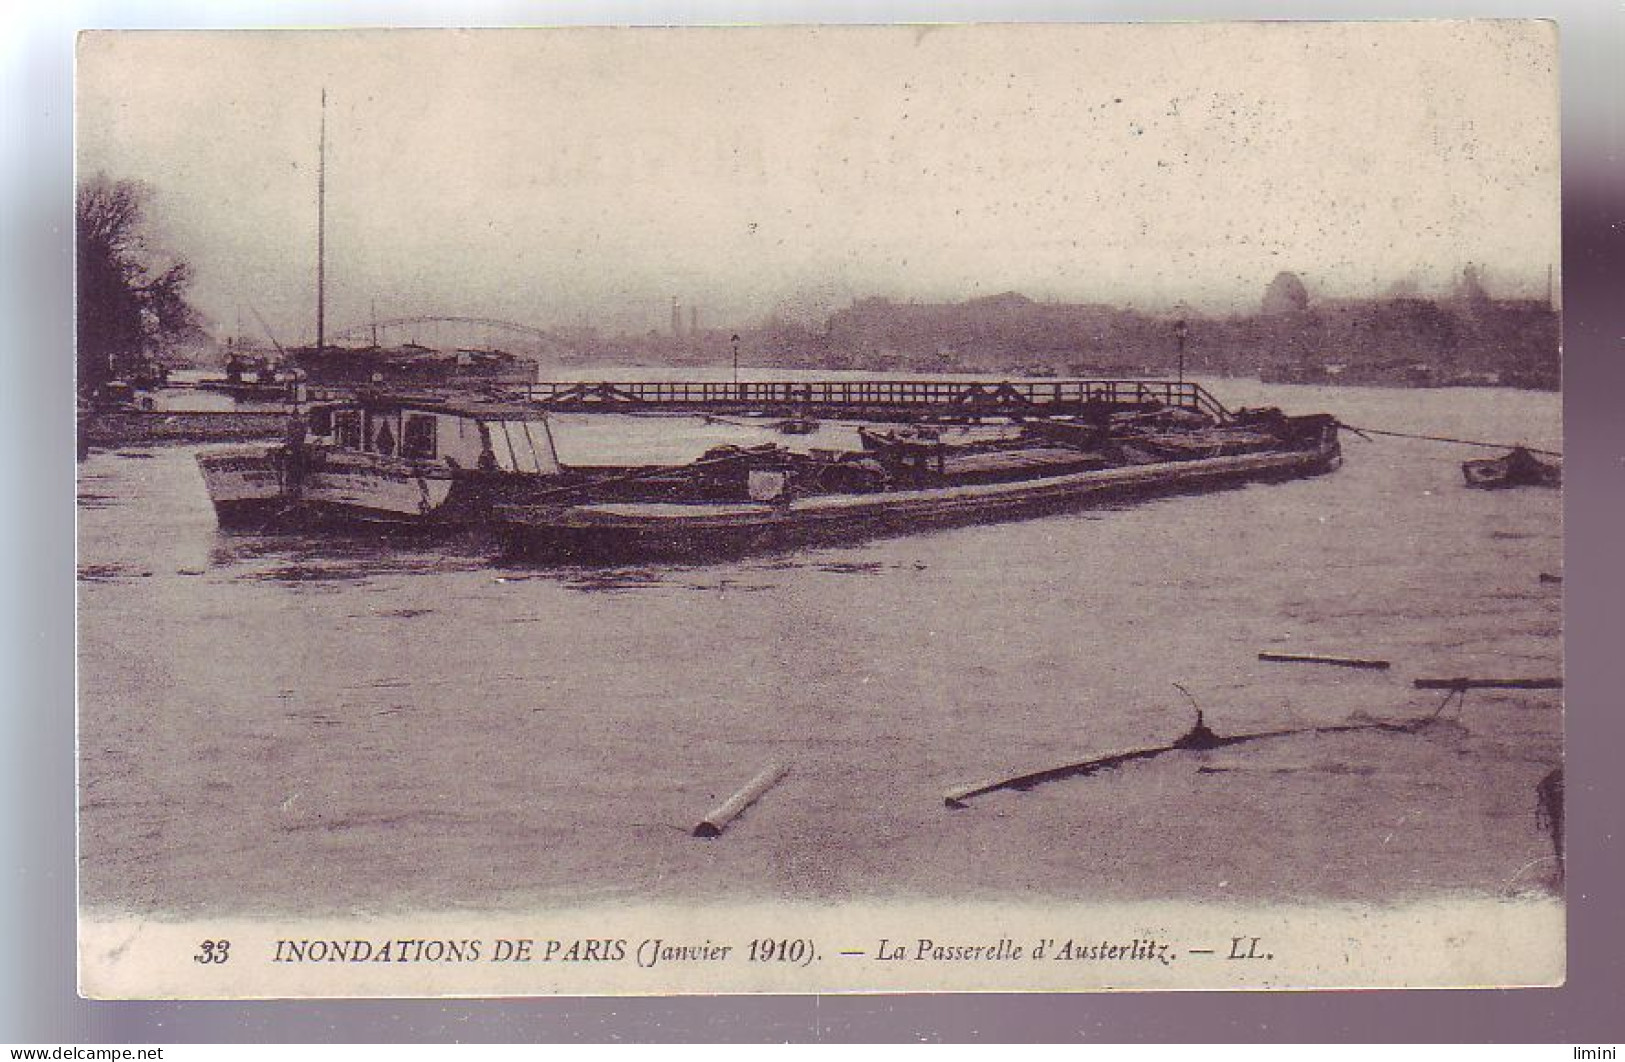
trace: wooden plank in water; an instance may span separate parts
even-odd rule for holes
[[[1390,662],[1385,660],[1315,654],[1260,651],[1257,656],[1260,661],[1276,662],[1312,663],[1363,669],[1385,670],[1390,668]]]
[[[944,794],[944,805],[951,808],[963,808],[969,799],[1004,789],[1024,789],[1041,783],[1079,775],[1086,775],[1133,761],[1153,757],[1178,748],[1178,744],[1158,747],[1117,752],[1081,761],[1074,761],[1003,777],[989,779],[957,787]]]
[[[1285,729],[1226,736],[1216,734],[1206,727],[1199,716],[1195,726],[1171,744],[1119,752],[1001,778],[989,779],[949,790],[944,797],[945,806],[961,810],[971,798],[1007,789],[1024,790],[1042,783],[1080,776],[1088,776],[1100,771],[1178,751],[1203,752],[1258,741],[1308,734],[1337,734],[1370,731],[1417,734],[1433,722],[1432,718],[1398,722],[1383,721]]]
[[[1563,689],[1563,679],[1547,677],[1537,678],[1460,678],[1419,678],[1414,680],[1414,688],[1462,691],[1473,689]]]
[[[774,763],[767,766],[742,788],[721,805],[709,812],[693,829],[693,836],[711,838],[719,836],[729,823],[744,811],[787,774],[789,766]]]

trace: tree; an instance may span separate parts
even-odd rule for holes
[[[1302,280],[1293,272],[1283,271],[1276,275],[1267,288],[1262,301],[1261,309],[1264,314],[1270,315],[1303,312],[1307,307],[1309,300],[1308,292]]]
[[[145,241],[144,209],[151,192],[142,184],[98,175],[81,183],[76,196],[78,386],[85,392],[130,369],[159,348],[197,330],[197,316],[185,298],[191,270],[183,260],[161,266]]]

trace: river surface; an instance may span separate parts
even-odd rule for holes
[[[705,565],[587,569],[505,565],[471,544],[219,532],[190,445],[95,452],[79,468],[81,891],[86,908],[192,918],[219,913],[361,914],[418,909],[531,909],[555,903],[958,898],[971,899],[1378,902],[1463,894],[1497,897],[1552,886],[1552,843],[1536,822],[1535,784],[1561,760],[1562,711],[1557,691],[1474,692],[1425,730],[1306,734],[1157,758],[946,809],[943,792],[986,777],[1174,741],[1195,718],[1181,685],[1221,735],[1429,716],[1443,695],[1411,688],[1414,677],[1561,675],[1561,503],[1556,490],[1464,490],[1459,462],[1494,451],[1344,433],[1345,467],[1323,478]],[[1562,449],[1559,396],[1497,389],[1403,390],[1293,387],[1230,379],[1212,385],[1225,403],[1333,412],[1352,425]],[[685,459],[720,441],[842,445],[844,428],[788,440],[755,423],[575,416],[553,422],[561,458]],[[774,760],[790,774],[715,841],[688,835],[701,816]],[[1391,659],[1389,672],[1259,662],[1262,649]]]

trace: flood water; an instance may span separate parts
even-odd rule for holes
[[[1556,490],[1464,490],[1459,462],[1494,451],[1344,434],[1345,467],[1323,478],[707,565],[591,569],[504,565],[472,543],[220,533],[189,445],[95,453],[79,467],[81,890],[87,908],[169,915],[527,908],[558,902],[896,898],[1384,901],[1451,894],[1496,896],[1551,886],[1553,849],[1536,822],[1535,784],[1562,758],[1558,691],[1475,691],[1426,731],[1304,735],[1159,758],[945,809],[943,792],[993,775],[1173,741],[1195,718],[1181,684],[1221,735],[1430,715],[1443,695],[1411,688],[1414,677],[1561,675],[1561,583],[1561,512]],[[1501,390],[1323,389],[1214,381],[1225,403],[1333,412],[1350,425],[1561,448],[1559,396]],[[616,453],[679,460],[719,441],[834,445],[840,429],[787,439],[740,418],[713,423],[556,417],[554,435],[566,462]],[[771,760],[789,764],[790,774],[716,841],[691,838],[692,825]],[[1389,672],[1259,662],[1261,649],[1391,659]]]

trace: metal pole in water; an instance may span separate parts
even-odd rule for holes
[[[732,349],[733,383],[736,399],[740,397],[739,386],[739,344],[740,338],[738,334],[732,334],[731,339]]]
[[[318,171],[318,231],[316,352],[320,354],[324,344],[325,316],[325,116],[326,94],[324,85],[321,94],[321,106]]]

